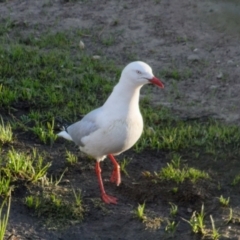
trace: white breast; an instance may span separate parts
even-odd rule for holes
[[[104,159],[106,155],[110,154],[117,155],[124,151],[125,151],[132,147],[137,141],[140,137],[142,133],[143,129],[143,120],[141,114],[130,119],[120,119],[112,121],[106,126],[83,138],[82,141],[85,146],[80,148],[85,153],[90,155],[97,159],[102,160]]]

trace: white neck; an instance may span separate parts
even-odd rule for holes
[[[127,114],[131,111],[134,115],[134,111],[139,111],[139,100],[140,90],[142,86],[138,86],[130,84],[126,84],[126,82],[121,82],[121,79],[118,84],[114,87],[113,91],[109,97],[106,101],[103,106],[103,109],[108,110],[115,113],[113,114],[122,115]]]

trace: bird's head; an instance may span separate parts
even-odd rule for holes
[[[161,88],[164,88],[164,86],[162,82],[157,78],[153,75],[151,67],[147,64],[143,62],[139,61],[135,61],[137,62],[132,62],[127,65],[123,70],[121,76],[121,81],[127,82],[137,86],[142,86],[146,84],[154,84]]]

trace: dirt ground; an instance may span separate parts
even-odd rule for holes
[[[227,1],[159,0],[125,0],[87,1],[47,0],[43,1],[33,0],[24,1],[12,0],[8,1],[0,1],[0,20],[11,18],[26,36],[33,32],[37,36],[47,29],[51,31],[62,31],[72,29],[93,29],[101,39],[108,38],[114,39],[114,43],[103,48],[101,44],[87,36],[82,38],[86,46],[86,51],[93,55],[100,55],[112,59],[122,67],[132,60],[141,60],[150,64],[156,76],[160,78],[162,74],[175,69],[179,70],[179,80],[163,80],[165,84],[165,90],[160,92],[153,88],[153,104],[160,104],[168,107],[184,118],[198,118],[208,116],[212,116],[230,123],[239,124],[240,114],[239,94],[240,90],[240,49],[239,45],[240,35],[240,3],[236,1]],[[168,202],[177,200],[179,207],[179,217],[189,219],[190,214],[188,207],[180,197],[172,200],[163,187],[150,193],[145,190],[148,186],[139,187],[139,195],[131,196],[133,178],[140,180],[140,174],[143,170],[154,171],[164,165],[166,153],[157,153],[153,151],[140,154],[132,160],[129,166],[130,179],[124,175],[122,184],[118,189],[105,181],[107,190],[119,198],[119,205],[100,207],[98,212],[89,198],[97,195],[99,191],[92,168],[82,173],[78,168],[71,169],[66,176],[73,186],[81,188],[83,192],[85,201],[91,206],[82,223],[74,225],[62,230],[46,228],[39,219],[28,214],[28,210],[22,205],[12,203],[11,214],[8,229],[9,236],[12,232],[19,239],[45,239],[49,240],[68,239],[164,239],[172,238],[162,230],[149,230],[139,221],[133,219],[132,209],[136,207],[138,203],[147,199],[148,214],[153,217],[169,215]],[[199,235],[190,235],[190,229],[187,223],[181,222],[173,239],[200,239]],[[192,207],[197,206],[201,203],[202,197],[207,201],[207,196],[198,193],[198,188],[190,199],[194,198]],[[230,231],[226,225],[226,235],[221,239],[240,239],[239,230]],[[65,141],[58,141],[54,146],[53,155],[61,154],[62,146]],[[109,164],[106,160],[103,164],[103,177],[107,179],[111,169]],[[55,171],[63,163],[59,162],[54,164],[51,171]],[[131,151],[124,154],[119,158],[135,156]],[[23,194],[26,189],[20,189],[15,195]],[[211,186],[201,186],[202,191],[207,188],[211,189]],[[240,199],[236,196],[232,201],[236,203]],[[82,162],[78,164],[84,167],[88,163]],[[213,201],[213,209],[218,204]]]

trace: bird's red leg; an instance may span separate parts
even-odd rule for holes
[[[111,182],[115,182],[117,186],[119,186],[121,182],[121,178],[120,167],[116,160],[113,156],[114,155],[110,154],[108,156],[112,162],[114,166],[112,174],[110,180]]]
[[[117,204],[117,198],[114,197],[106,194],[103,183],[101,173],[100,163],[97,160],[95,168],[97,176],[99,183],[101,194],[102,199],[105,203],[110,204],[110,203],[115,204]]]

